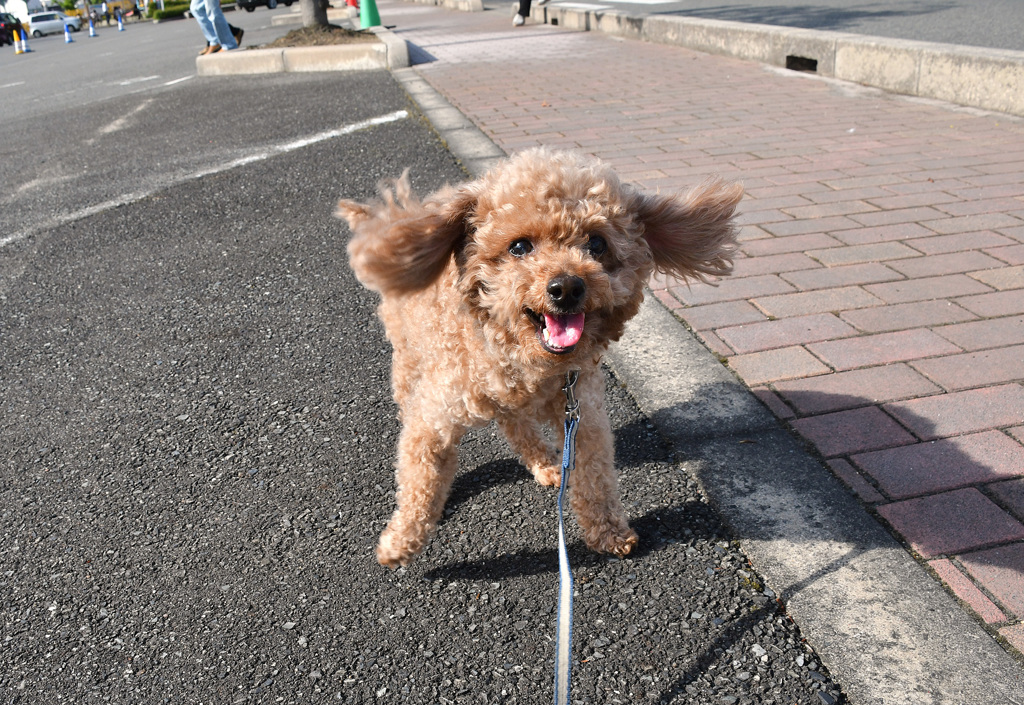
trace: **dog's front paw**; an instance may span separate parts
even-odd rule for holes
[[[380,564],[391,569],[407,566],[419,552],[418,548],[411,546],[408,541],[403,541],[393,532],[385,529],[380,538],[376,550],[376,557]]]
[[[538,465],[531,467],[531,472],[538,483],[544,486],[551,486],[558,487],[561,482],[561,466],[546,465]]]
[[[596,537],[591,541],[587,541],[588,546],[595,551],[612,554],[621,558],[629,554],[638,543],[639,538],[636,532],[626,526],[622,528],[610,528]]]

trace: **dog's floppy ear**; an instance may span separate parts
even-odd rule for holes
[[[685,195],[671,196],[636,194],[633,206],[643,227],[643,234],[652,252],[655,266],[658,271],[686,278],[707,281],[708,276],[723,276],[732,272],[732,255],[736,248],[736,230],[733,220],[735,209],[743,195],[742,185],[716,179],[709,179]]]
[[[382,202],[364,204],[342,199],[335,214],[347,221],[354,234],[348,246],[350,263],[358,278],[368,288],[387,294],[408,294],[427,287],[440,276],[452,255],[469,230],[468,219],[476,200],[467,190],[446,189],[423,203],[411,194],[407,171],[391,184],[381,184]]]

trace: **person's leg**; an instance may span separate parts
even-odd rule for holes
[[[211,19],[214,30],[222,49],[229,50],[236,49],[238,45],[231,31],[227,21],[220,7],[220,0],[205,0],[207,13]]]
[[[190,12],[196,20],[208,44],[213,45],[220,43],[212,23],[207,13],[205,4],[205,0],[191,0],[190,7]]]
[[[530,16],[531,0],[519,0],[519,9],[513,20],[514,26],[520,26],[524,24],[526,18]]]

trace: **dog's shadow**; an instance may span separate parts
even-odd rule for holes
[[[522,481],[535,481],[529,471],[513,457],[482,463],[472,470],[458,475],[453,483],[446,505],[446,515],[472,498],[494,488]],[[620,467],[639,465],[649,462],[664,462],[668,454],[663,441],[645,424],[633,423],[615,429],[614,434],[616,465]]]
[[[658,463],[665,462],[669,454],[667,445],[659,433],[645,422],[634,422],[618,427],[614,431],[615,456],[617,468],[643,465],[650,462]]]
[[[481,464],[471,471],[459,474],[454,481],[447,501],[445,505],[445,515],[450,514],[461,505],[489,490],[505,485],[510,485],[520,481],[534,481],[529,471],[514,459],[509,458]]]
[[[705,515],[709,510],[708,506],[700,502],[692,501],[676,507],[654,509],[629,523],[641,537],[639,543],[627,560],[641,559],[680,541],[692,539],[708,539],[717,534],[707,531],[708,523],[704,521],[692,521],[695,517]],[[453,581],[496,580],[558,572],[558,549],[553,545],[549,549],[505,554],[473,561],[457,562],[427,570],[424,577],[431,580]],[[570,543],[567,548],[573,569],[597,567],[609,560],[608,556],[596,553],[587,548],[583,542],[578,540]],[[516,466],[515,461],[506,461]]]

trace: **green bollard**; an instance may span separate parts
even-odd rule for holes
[[[360,0],[361,29],[365,29],[377,26],[381,26],[381,22],[378,11],[376,7],[375,0]]]

